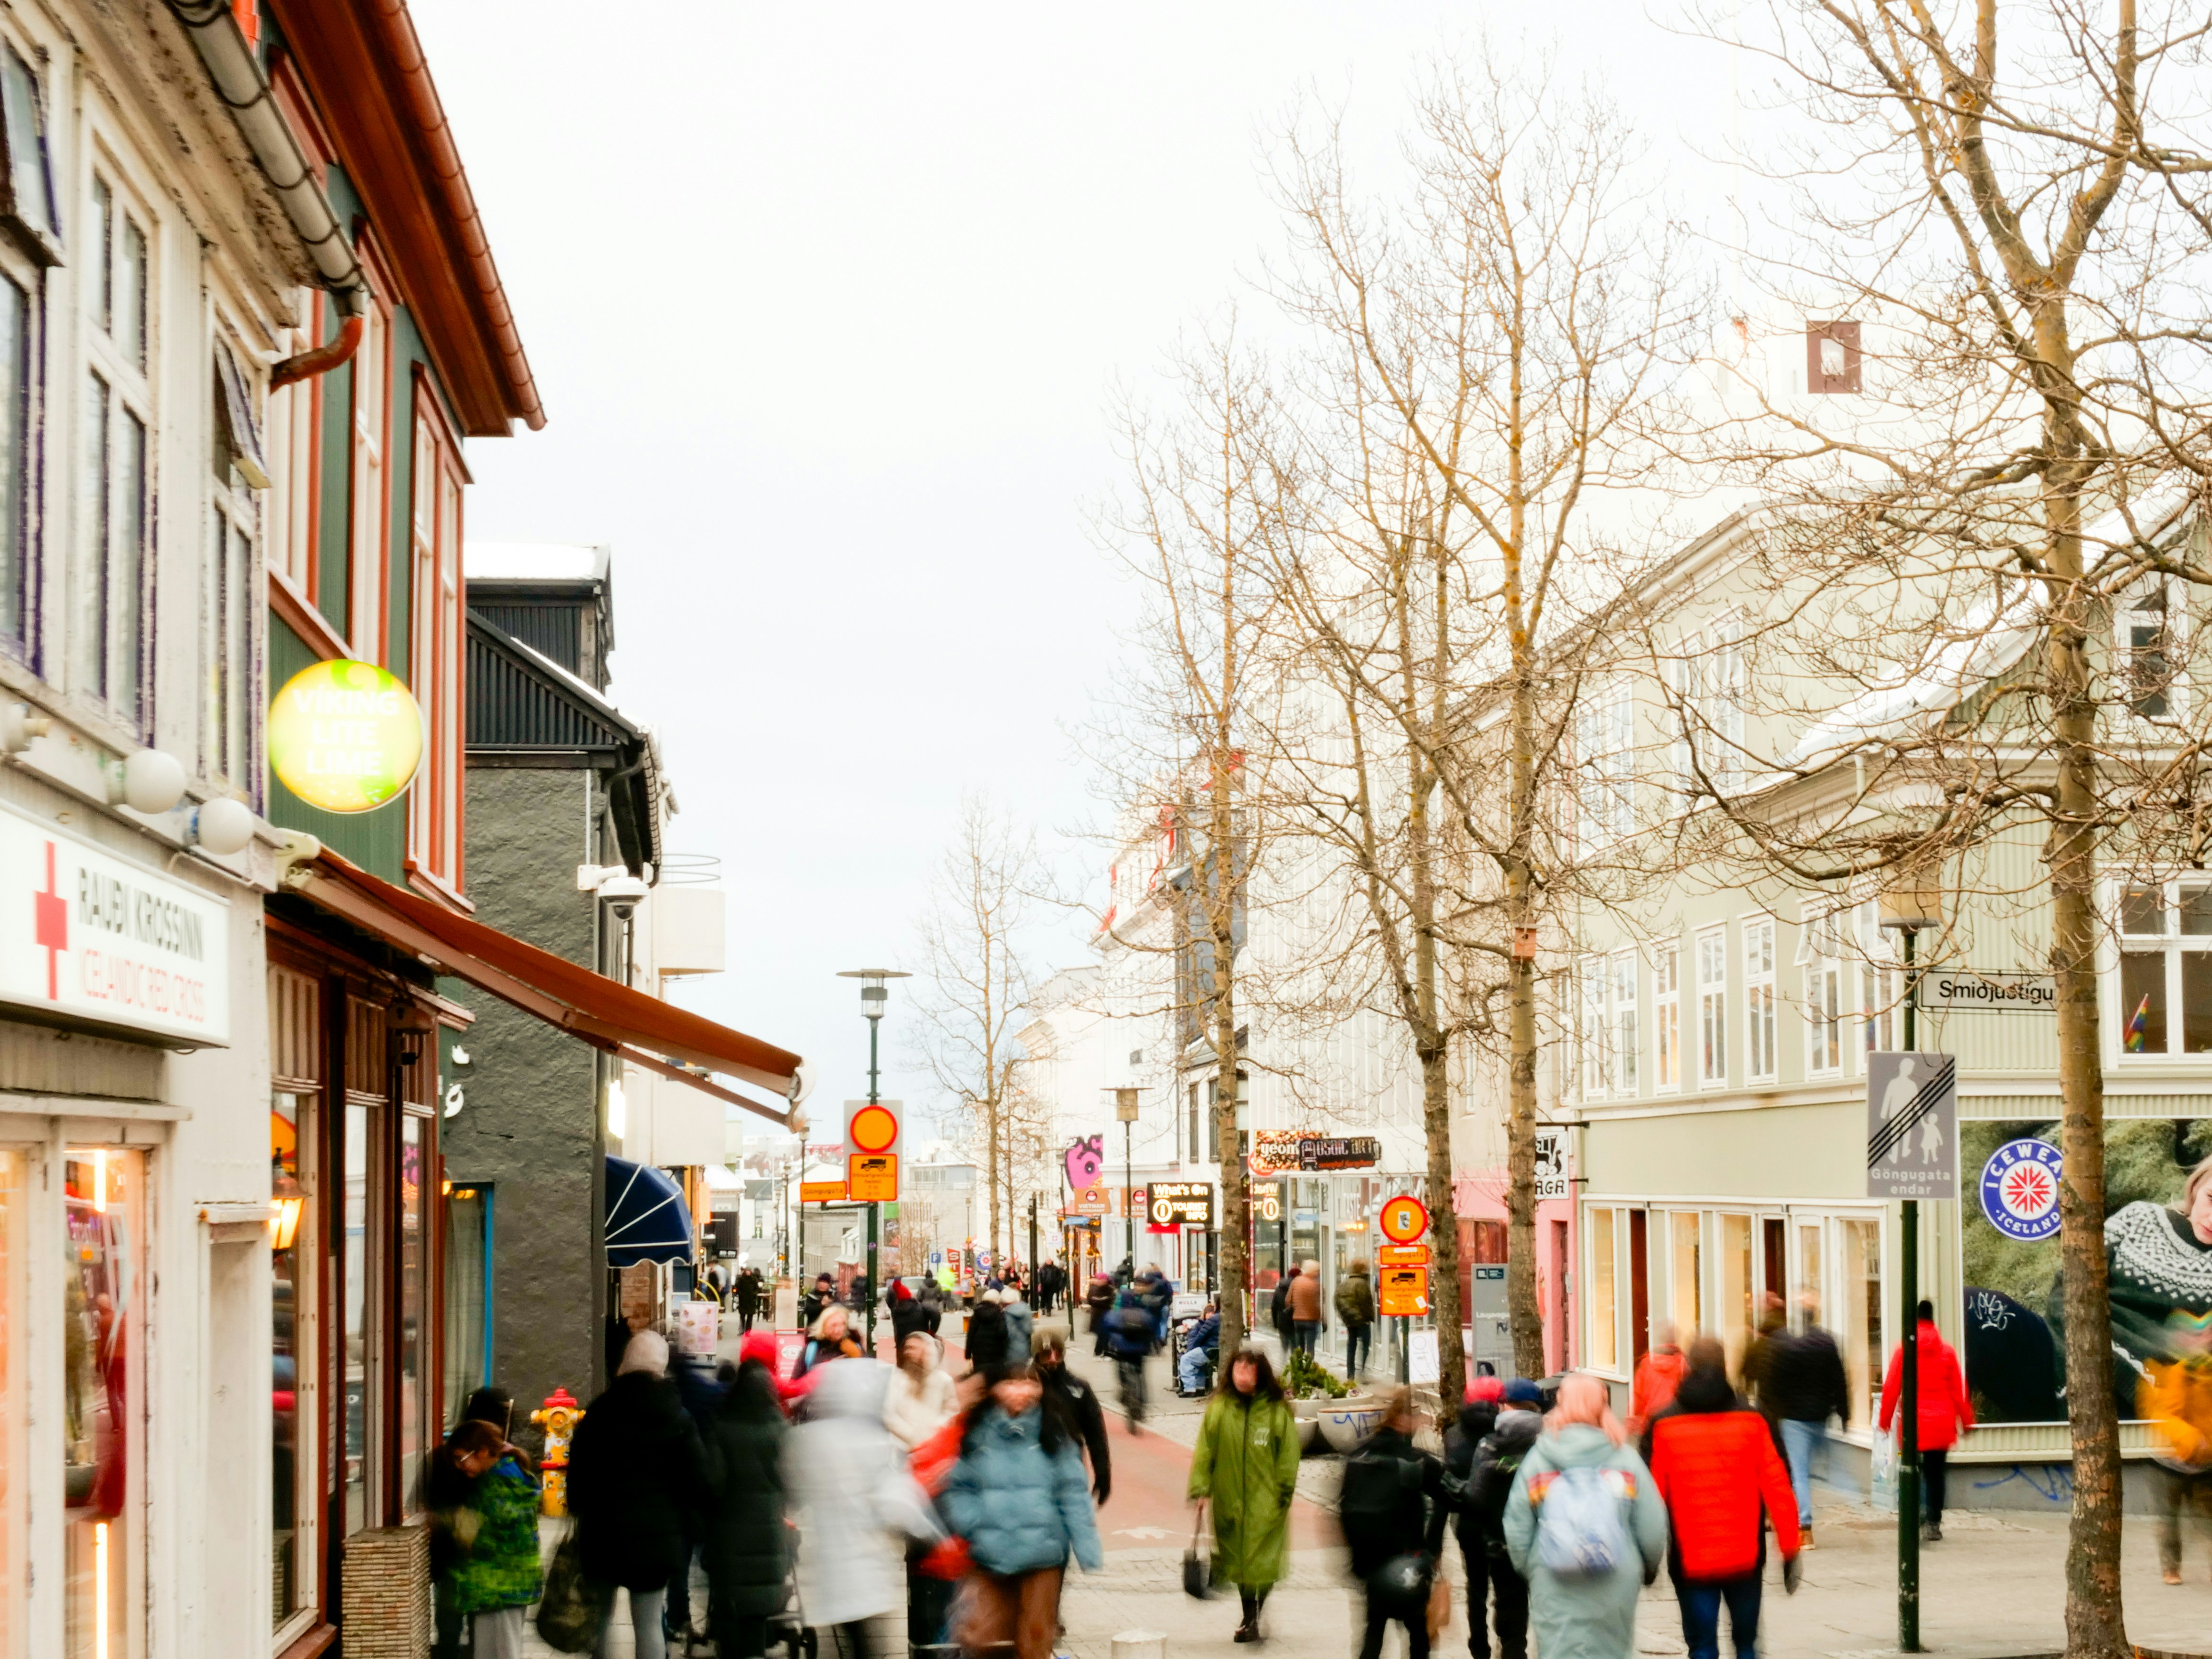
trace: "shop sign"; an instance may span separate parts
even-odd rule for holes
[[[1867,1054],[1868,1086],[1867,1196],[1885,1199],[1939,1199],[1958,1197],[1956,1067],[1954,1056],[1923,1051],[1900,1052],[1882,1051]]]
[[[0,928],[0,1002],[215,1046],[228,1042],[228,904],[149,869],[100,849],[51,824],[10,811],[0,811],[0,868],[9,872],[13,892],[4,905],[12,920]]]
[[[337,813],[363,812],[382,806],[404,792],[417,770],[425,747],[423,714],[404,684],[388,671],[367,662],[333,659],[311,665],[290,678],[271,701],[267,739],[272,770],[285,787],[310,805]]]
[[[1095,1185],[1079,1191],[1075,1195],[1073,1204],[1062,1211],[1063,1215],[1083,1217],[1101,1217],[1108,1212],[1109,1189],[1102,1185]]]
[[[1142,1217],[1147,1211],[1146,1187],[1112,1188],[1115,1215],[1125,1218]]]
[[[1279,1221],[1281,1215],[1279,1195],[1276,1188],[1270,1186],[1254,1191],[1249,1200],[1249,1207],[1254,1218],[1272,1223]]]
[[[1535,1201],[1565,1200],[1570,1195],[1565,1127],[1540,1127],[1535,1132],[1534,1196]]]
[[[1154,1224],[1172,1230],[1186,1226],[1211,1229],[1214,1222],[1214,1190],[1211,1182],[1154,1182],[1150,1188],[1150,1215]]]
[[[1929,971],[1917,976],[1917,1006],[1928,1012],[2019,1011],[2042,1012],[2056,1012],[2056,990],[2054,975],[2012,972]]]
[[[1380,1161],[1379,1139],[1370,1137],[1336,1138],[1302,1137],[1298,1142],[1298,1169],[1309,1172],[1352,1170],[1372,1167]]]
[[[1270,1176],[1298,1171],[1300,1168],[1301,1148],[1306,1138],[1294,1133],[1277,1131],[1256,1131],[1252,1136],[1249,1166],[1255,1175]]]
[[[2060,1225],[2059,1188],[2063,1158],[2058,1147],[2039,1139],[2021,1139],[1997,1146],[1983,1169],[1979,1188],[1983,1212],[1992,1226],[2009,1238],[2030,1242],[2049,1238]]]

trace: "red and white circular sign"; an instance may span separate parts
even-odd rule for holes
[[[1418,1240],[1428,1229],[1430,1222],[1429,1213],[1421,1201],[1409,1194],[1400,1194],[1385,1201],[1379,1213],[1378,1226],[1384,1236],[1395,1243],[1407,1244]]]

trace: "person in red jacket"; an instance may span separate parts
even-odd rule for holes
[[[1717,1659],[1720,1606],[1726,1601],[1736,1659],[1755,1659],[1766,1524],[1771,1523],[1784,1557],[1784,1587],[1793,1595],[1799,1583],[1800,1539],[1795,1495],[1765,1419],[1739,1399],[1728,1381],[1725,1351],[1718,1339],[1699,1335],[1690,1346],[1687,1371],[1672,1402],[1656,1412],[1644,1436],[1643,1453],[1669,1519],[1668,1558],[1690,1659]]]
[[[1971,1430],[1976,1423],[1956,1352],[1941,1338],[1936,1325],[1932,1303],[1923,1298],[1917,1306],[1917,1443],[1922,1473],[1923,1540],[1941,1541],[1948,1452],[1963,1430]],[[1902,1344],[1890,1356],[1881,1401],[1879,1429],[1887,1433],[1896,1412],[1902,1386]]]
[[[1687,1370],[1687,1362],[1677,1344],[1676,1328],[1670,1323],[1662,1323],[1653,1331],[1653,1344],[1636,1364],[1632,1382],[1628,1433],[1640,1438],[1650,1419],[1673,1401]]]

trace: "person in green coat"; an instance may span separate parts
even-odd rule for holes
[[[1248,1348],[1234,1356],[1204,1414],[1190,1467],[1188,1496],[1194,1504],[1211,1502],[1214,1543],[1214,1575],[1237,1586],[1243,1617],[1233,1638],[1238,1644],[1260,1641],[1259,1614],[1269,1589],[1285,1575],[1290,1505],[1294,1496],[1301,1450],[1295,1418],[1265,1353]]]
[[[496,1425],[475,1419],[464,1421],[433,1454],[425,1496],[431,1509],[431,1550],[441,1636],[438,1652],[468,1651],[479,1659],[521,1659],[525,1610],[540,1596],[542,1585],[538,1528],[539,1484]],[[466,1649],[457,1648],[455,1640],[463,1626],[471,1633]]]
[[[1634,1650],[1636,1607],[1640,1589],[1654,1581],[1666,1559],[1668,1527],[1665,1508],[1645,1466],[1611,1412],[1603,1383],[1585,1373],[1567,1378],[1544,1430],[1522,1461],[1507,1501],[1503,1529],[1513,1566],[1528,1582],[1531,1621],[1542,1659],[1631,1659]],[[1623,1553],[1608,1572],[1562,1577],[1545,1565],[1540,1538],[1544,1495],[1565,1471],[1592,1469],[1604,1475],[1621,1504]]]

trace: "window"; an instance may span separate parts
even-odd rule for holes
[[[58,230],[46,129],[46,114],[36,74],[21,53],[11,45],[0,47],[0,118],[3,119],[7,149],[5,216],[31,234],[27,240],[31,252],[44,263],[56,263]]]
[[[27,1261],[29,1154],[26,1148],[0,1147],[0,1580],[10,1587],[10,1593],[0,1595],[0,1659],[22,1659],[27,1644],[25,1598],[15,1588],[29,1583],[29,1443]]]
[[[313,556],[315,455],[316,405],[324,381],[318,378],[271,390],[266,403],[267,458],[270,483],[264,544],[268,568],[289,580],[303,599],[314,603],[319,585]],[[319,295],[307,291],[299,301],[303,325],[280,334],[282,354],[290,356],[320,343],[328,308]]]
[[[1880,928],[1878,904],[1869,902],[1858,909],[1860,945],[1863,958],[1860,969],[1863,1053],[1891,1052],[1899,1048],[1900,1008],[1900,983],[1899,971],[1893,966],[1893,936]]]
[[[1842,1070],[1845,1012],[1844,995],[1844,975],[1842,911],[1831,910],[1805,924],[1802,959],[1805,967],[1805,1002],[1808,1022],[1808,1071],[1813,1075],[1832,1075]]]
[[[256,773],[251,731],[255,697],[255,653],[252,651],[255,559],[259,517],[251,481],[257,476],[266,484],[242,377],[228,347],[217,343],[214,367],[214,417],[210,428],[210,501],[207,550],[203,568],[201,769],[204,775],[252,794]]]
[[[1844,1352],[1850,1411],[1846,1427],[1863,1429],[1871,1424],[1885,1361],[1881,1223],[1873,1219],[1844,1218],[1837,1223],[1842,1301],[1838,1332]]]
[[[58,1489],[70,1498],[63,1516],[62,1632],[64,1659],[131,1659],[142,1653],[145,1583],[143,1531],[144,1393],[145,1218],[142,1153],[118,1148],[68,1148],[64,1166],[64,1247],[47,1259],[59,1268],[64,1312]]]
[[[1612,1089],[1619,1095],[1630,1098],[1639,1093],[1638,969],[1635,952],[1617,953],[1611,963]]]
[[[1655,1087],[1661,1091],[1673,1091],[1680,1087],[1680,1043],[1681,1038],[1680,982],[1680,951],[1679,945],[1669,944],[1659,947],[1655,958]]]
[[[388,378],[388,334],[380,303],[373,299],[367,304],[363,334],[352,362],[352,460],[347,639],[355,658],[380,664],[386,659],[384,636],[386,494],[385,472]]]
[[[1671,1318],[1682,1341],[1703,1326],[1701,1291],[1702,1255],[1701,1216],[1695,1212],[1668,1212],[1668,1269]]]
[[[1634,725],[1631,686],[1625,678],[1586,693],[1577,712],[1580,836],[1587,848],[1631,834],[1634,828],[1633,759]]]
[[[1607,971],[1604,958],[1587,958],[1577,974],[1582,1014],[1580,1027],[1583,1094],[1587,1099],[1600,1097],[1605,1092],[1608,1071],[1606,1034],[1606,993]]]
[[[1695,635],[1680,641],[1677,655],[1665,662],[1665,675],[1669,708],[1668,716],[1669,732],[1668,769],[1670,787],[1678,797],[1676,805],[1686,811],[1698,791],[1691,737],[1693,676],[1691,661],[1699,645]]]
[[[2144,1057],[2212,1053],[2212,883],[2166,881],[2130,884],[2121,893],[2118,1029],[2123,1057]]]
[[[1698,934],[1696,940],[1698,1001],[1699,1082],[1706,1085],[1724,1084],[1727,1077],[1726,982],[1726,930],[1717,929]]]
[[[1589,1293],[1589,1362],[1595,1368],[1617,1370],[1619,1358],[1615,1211],[1609,1207],[1593,1207],[1587,1212],[1585,1237],[1588,1243]]]
[[[1753,1230],[1751,1216],[1723,1213],[1719,1216],[1718,1304],[1716,1311],[1720,1321],[1730,1375],[1741,1376],[1743,1356],[1755,1328]]]
[[[2188,613],[2180,591],[2160,575],[2136,588],[2119,602],[2116,628],[2121,691],[2130,713],[2142,720],[2163,720],[2181,714],[2180,663],[2187,657],[2186,641],[2182,636]]]
[[[1747,1028],[1747,1073],[1750,1081],[1773,1080],[1778,1071],[1775,923],[1771,918],[1756,918],[1744,925]]]
[[[1201,1161],[1200,1085],[1194,1082],[1188,1086],[1188,1161],[1194,1164]]]
[[[429,742],[410,805],[411,856],[415,865],[457,890],[460,884],[463,718],[466,694],[463,678],[464,606],[460,538],[460,477],[456,450],[428,386],[418,382],[416,395],[410,534],[413,563],[413,629],[411,685],[425,712]]]
[[[1806,328],[1807,362],[1806,385],[1808,392],[1814,395],[1856,394],[1862,390],[1861,325],[1854,321],[1808,322]]]
[[[80,521],[68,599],[69,679],[73,690],[103,703],[133,732],[143,732],[149,723],[143,699],[147,650],[145,619],[151,538],[149,433],[153,420],[147,356],[149,240],[140,219],[105,177],[95,174],[86,231],[88,366],[84,385]]]
[[[39,416],[33,404],[33,308],[28,290],[11,277],[0,271],[0,644],[22,657],[30,655],[33,605],[31,512],[32,448]]]
[[[1704,652],[1692,660],[1699,693],[1697,713],[1705,774],[1716,790],[1727,793],[1741,787],[1746,769],[1743,763],[1745,674],[1740,623],[1729,617],[1711,629]]]

